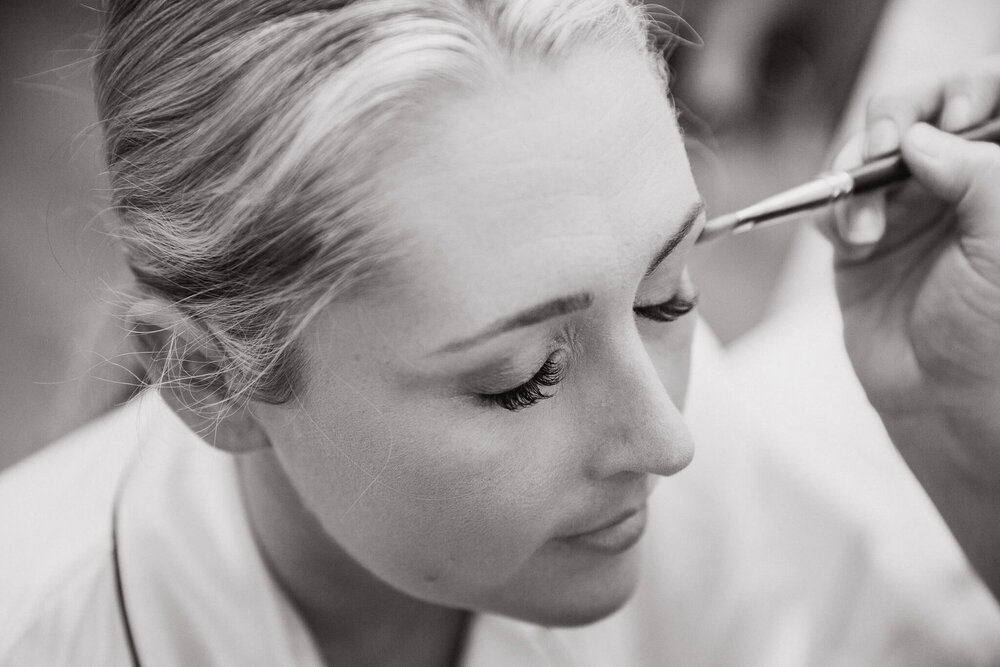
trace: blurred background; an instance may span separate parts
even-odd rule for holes
[[[122,338],[105,326],[117,288],[127,284],[127,273],[116,256],[107,230],[106,197],[95,112],[89,94],[89,47],[99,20],[99,11],[77,0],[4,0],[0,5],[0,468],[9,465],[88,419],[97,396],[114,390],[95,378],[107,372],[105,358],[114,357]],[[820,172],[846,131],[857,127],[867,91],[922,69],[954,66],[1000,46],[1000,1],[986,0],[661,0],[660,4],[681,19],[664,17],[681,39],[669,51],[674,93],[689,144],[692,165],[711,214],[723,214]],[[714,243],[695,257],[693,271],[702,291],[702,312],[724,344],[734,342],[768,315],[774,289],[799,227],[787,225]]]
[[[101,232],[104,188],[95,113],[89,91],[88,50],[98,22],[99,13],[78,0],[3,0],[0,4],[0,466],[11,463],[76,425],[77,393],[86,386],[78,380],[95,360],[88,351],[95,348],[96,327],[103,319],[104,284],[120,284],[126,277],[115,259],[111,242]]]

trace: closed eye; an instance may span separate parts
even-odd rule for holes
[[[696,307],[698,299],[696,294],[689,297],[676,295],[666,302],[645,306],[635,306],[632,311],[639,317],[656,322],[672,322],[689,313]]]
[[[546,360],[538,371],[526,382],[512,389],[496,394],[481,394],[483,398],[507,410],[516,411],[532,406],[545,399],[551,397],[552,393],[546,390],[559,384],[563,378],[564,372],[564,362],[560,353],[556,352]]]

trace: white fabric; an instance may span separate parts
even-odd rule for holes
[[[884,487],[893,497],[880,498],[856,481],[875,478],[870,470],[854,475],[854,456],[831,466],[830,433],[819,434],[790,418],[783,426],[740,391],[749,364],[741,357],[729,362],[703,328],[697,337],[688,415],[700,449],[691,468],[661,483],[652,500],[644,576],[636,595],[623,610],[602,622],[582,628],[552,630],[491,615],[474,617],[463,664],[476,667],[511,666],[705,665],[777,667],[811,665],[1000,665],[1000,613],[927,505],[905,508],[917,494],[894,496],[900,473]],[[154,393],[94,423],[0,476],[0,665],[128,665],[129,660],[115,597],[110,541],[112,504],[117,481],[135,456],[122,497],[119,527],[122,576],[136,644],[144,665],[322,665],[304,625],[265,570],[245,518],[230,457],[207,447],[185,428]]]

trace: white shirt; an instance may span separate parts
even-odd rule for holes
[[[894,501],[894,480],[885,481],[884,511],[867,513],[855,497],[857,485],[839,485],[845,465],[828,475],[791,451],[809,452],[810,432],[775,435],[743,413],[734,371],[703,330],[695,344],[695,371],[687,413],[700,449],[691,468],[661,483],[651,499],[643,578],[635,596],[618,614],[581,629],[549,629],[484,613],[473,617],[462,664],[477,667],[541,666],[696,665],[780,667],[810,665],[1000,665],[1000,612],[928,505],[911,512],[909,495]],[[118,600],[111,534],[114,499],[122,478],[117,526],[119,571],[134,646],[143,665],[317,666],[323,664],[300,617],[268,574],[252,538],[237,487],[232,457],[207,446],[184,426],[155,393],[149,393],[3,473],[0,484],[0,665],[128,665],[132,663]]]

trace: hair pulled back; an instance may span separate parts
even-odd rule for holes
[[[302,380],[303,360],[295,339],[312,317],[331,300],[357,296],[386,265],[395,245],[379,225],[378,196],[372,185],[381,160],[404,135],[403,121],[416,116],[445,89],[473,89],[495,72],[527,58],[549,62],[565,57],[577,45],[596,42],[648,54],[651,66],[663,72],[641,8],[625,0],[109,0],[99,41],[94,76],[119,234],[140,295],[157,297],[197,324],[221,361],[190,371],[174,341],[160,347],[163,375],[147,381],[206,384],[222,390],[225,404],[252,399],[276,403],[288,401]]]

